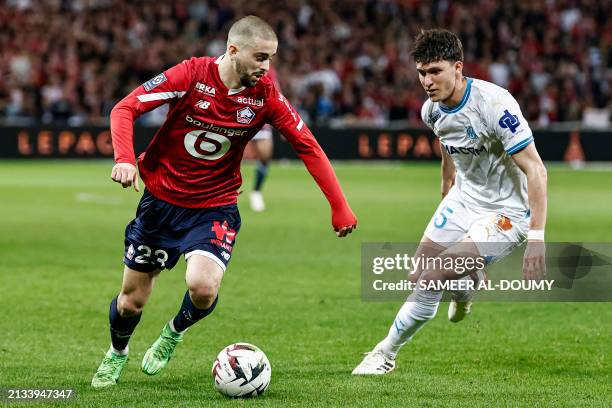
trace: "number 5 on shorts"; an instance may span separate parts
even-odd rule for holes
[[[439,229],[443,228],[446,223],[448,218],[446,218],[455,212],[449,207],[445,205],[439,213],[434,220],[434,226]]]

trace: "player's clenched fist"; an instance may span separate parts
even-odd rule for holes
[[[356,217],[350,208],[342,213],[334,213],[332,216],[332,224],[336,233],[337,237],[344,237],[352,232],[357,226],[357,221]]]
[[[111,174],[111,179],[116,182],[121,184],[125,188],[129,187],[133,185],[136,192],[140,192],[138,177],[136,166],[130,163],[117,163],[113,168]]]

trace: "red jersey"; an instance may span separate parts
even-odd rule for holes
[[[133,123],[140,115],[168,102],[170,107],[166,120],[138,161],[139,173],[149,191],[158,198],[178,206],[190,208],[207,208],[236,203],[239,188],[242,182],[240,165],[245,147],[250,139],[268,122],[284,135],[301,159],[329,201],[332,209],[332,223],[335,228],[353,225],[356,220],[346,200],[329,161],[307,126],[268,75],[263,76],[254,87],[228,89],[221,80],[218,66],[221,58],[204,57],[187,59],[138,87],[116,105],[111,112],[111,133],[116,163],[136,163],[133,146]]]

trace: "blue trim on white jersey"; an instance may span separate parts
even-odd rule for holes
[[[473,80],[472,78],[467,78],[467,84],[466,89],[462,98],[460,102],[457,106],[453,108],[449,108],[445,107],[440,103],[439,106],[440,110],[445,113],[455,113],[462,109],[462,108],[467,102],[469,98],[471,92],[471,88]]]
[[[522,150],[535,140],[534,139],[533,136],[529,136],[529,137],[516,144],[507,150],[507,153],[510,155],[517,153]]]

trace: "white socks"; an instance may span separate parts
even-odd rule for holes
[[[184,333],[188,330],[186,328],[184,331],[180,332],[179,331],[175,329],[173,321],[173,319],[172,318],[169,322],[169,327],[171,331],[179,335]]]
[[[118,350],[114,348],[112,344],[111,344],[110,348],[114,354],[123,356],[128,355],[129,350],[129,346],[125,346],[127,347],[123,350]]]
[[[434,291],[425,291],[415,290],[408,298],[399,310],[386,338],[381,341],[374,349],[382,350],[389,359],[395,359],[400,348],[415,335],[418,330],[429,320],[435,316],[443,293]]]

